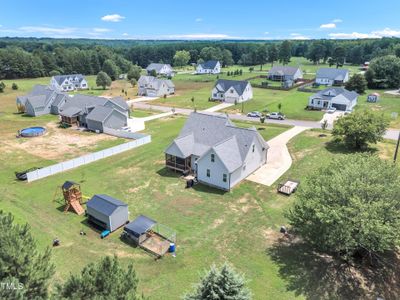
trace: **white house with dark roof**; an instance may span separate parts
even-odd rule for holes
[[[316,79],[315,81],[317,84],[330,86],[335,85],[342,85],[348,81],[349,79],[349,72],[347,69],[329,68],[319,68],[316,74]]]
[[[157,97],[161,97],[165,95],[170,95],[175,93],[175,86],[171,80],[167,79],[161,79],[151,76],[145,76],[141,75],[138,81],[138,95],[142,96]]]
[[[359,96],[356,92],[347,90],[341,87],[331,87],[320,91],[309,97],[309,107],[315,109],[326,109],[335,108],[342,111],[350,111],[354,108],[357,103],[358,97]]]
[[[170,64],[155,63],[151,63],[146,69],[148,75],[151,75],[152,71],[155,70],[156,74],[159,75],[170,77],[170,76],[174,76],[174,71]]]
[[[166,159],[166,167],[185,174],[193,173],[201,183],[225,190],[229,190],[267,162],[267,154],[269,146],[255,128],[241,128],[234,125],[226,115],[218,114],[211,114],[196,112],[192,112],[189,117],[179,135],[170,145],[165,151]]]
[[[296,80],[301,79],[303,78],[303,74],[300,68],[299,67],[281,66],[274,66],[269,70],[268,74],[268,78],[271,80],[276,81],[291,81],[295,82]]]
[[[241,81],[231,80],[219,79],[212,90],[211,95],[211,99],[216,100],[223,101],[229,103],[239,103],[247,101],[253,98],[253,92],[251,84],[247,81]]]
[[[197,65],[196,72],[196,74],[217,74],[221,73],[221,65],[219,61],[215,60],[210,60],[203,63]]]
[[[72,74],[70,75],[61,75],[53,76],[50,81],[50,86],[54,88],[56,88],[62,91],[68,91],[81,90],[88,89],[89,87],[87,82],[85,78],[82,74]]]

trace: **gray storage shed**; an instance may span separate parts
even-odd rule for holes
[[[146,240],[146,233],[152,229],[157,223],[157,222],[143,215],[141,215],[124,227],[124,230],[126,233],[135,243],[140,244]]]
[[[113,198],[107,195],[101,194],[97,194],[92,197],[87,203],[87,209],[86,211],[89,221],[111,232],[117,229],[127,223],[129,218],[128,213],[128,205],[121,201]]]

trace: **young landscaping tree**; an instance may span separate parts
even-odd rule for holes
[[[0,82],[0,93],[4,92],[4,90],[6,86],[3,82]]]
[[[321,251],[342,256],[347,259],[355,255],[368,256],[390,250],[395,250],[399,244],[400,236],[400,207],[398,203],[400,192],[400,169],[390,162],[381,159],[377,156],[362,154],[350,154],[335,158],[327,165],[321,168],[306,179],[299,190],[294,207],[288,212],[288,217],[292,226],[304,239]]]
[[[359,94],[363,94],[367,88],[367,82],[363,74],[354,74],[345,85],[345,88],[348,90],[357,92]]]
[[[280,103],[278,103],[278,108],[279,112],[281,112],[282,106],[282,104]]]
[[[14,286],[15,290],[8,290],[0,287],[0,299],[47,299],[49,281],[54,273],[54,267],[51,261],[51,254],[48,248],[42,253],[38,251],[35,241],[32,236],[28,225],[24,225],[14,224],[14,219],[12,215],[0,211],[0,283]]]
[[[173,58],[174,66],[180,67],[184,66],[188,64],[190,60],[190,52],[189,52],[185,50],[180,50],[182,51],[176,51],[174,56]]]
[[[127,74],[127,79],[130,81],[132,79],[138,80],[140,78],[141,68],[139,66],[135,65],[134,65],[132,66],[131,66]]]
[[[12,89],[14,90],[18,90],[18,85],[15,83],[12,84]]]
[[[102,71],[100,71],[97,75],[96,80],[96,84],[97,86],[101,86],[104,90],[107,87],[111,86],[112,82],[111,78],[108,75],[108,74]]]
[[[280,46],[278,55],[279,61],[280,62],[284,65],[288,64],[290,62],[291,56],[291,43],[287,40],[283,42],[282,43]]]
[[[56,297],[58,299],[127,299],[132,300],[143,299],[137,292],[138,279],[132,264],[129,264],[125,270],[116,256],[112,257],[106,257],[96,264],[91,263],[84,267],[80,275],[71,275],[64,284],[57,286]]]
[[[131,80],[129,81],[133,88],[134,87],[135,87],[137,83],[137,80],[135,78],[131,78],[133,79],[129,79]]]
[[[351,149],[360,150],[367,148],[369,143],[375,144],[383,139],[383,136],[389,124],[388,120],[381,114],[373,113],[369,111],[356,111],[351,114],[340,117],[335,121],[332,133],[335,138],[344,142],[347,147]]]
[[[200,283],[196,287],[195,291],[184,296],[184,300],[250,300],[252,297],[250,292],[245,285],[245,279],[243,275],[237,273],[233,268],[226,264],[225,264],[220,268],[218,268],[213,265],[207,273],[201,278]]]

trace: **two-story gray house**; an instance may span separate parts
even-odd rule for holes
[[[202,112],[192,112],[189,117],[179,135],[170,145],[165,151],[166,167],[185,174],[193,173],[201,183],[224,190],[229,190],[267,162],[267,154],[269,146],[255,128],[241,128],[234,125],[226,115],[220,114],[209,114]]]
[[[230,103],[239,103],[247,101],[253,98],[253,92],[251,84],[247,81],[241,81],[231,80],[219,79],[212,90],[211,95],[211,99],[225,102]]]
[[[170,95],[175,93],[175,86],[171,80],[167,79],[161,79],[151,76],[143,76],[143,75],[139,78],[138,83],[138,95],[143,96],[156,97],[160,97],[166,95]]]
[[[170,77],[175,76],[174,71],[170,64],[155,63],[151,63],[146,69],[148,75],[152,75],[153,69],[156,73],[156,75],[158,75]]]
[[[69,75],[61,75],[53,76],[50,81],[50,86],[59,90],[67,92],[69,91],[80,90],[88,89],[89,87],[87,82],[85,78],[82,74],[73,74]]]

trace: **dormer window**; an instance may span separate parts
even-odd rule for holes
[[[215,162],[215,155],[213,154],[211,154],[211,162]]]

